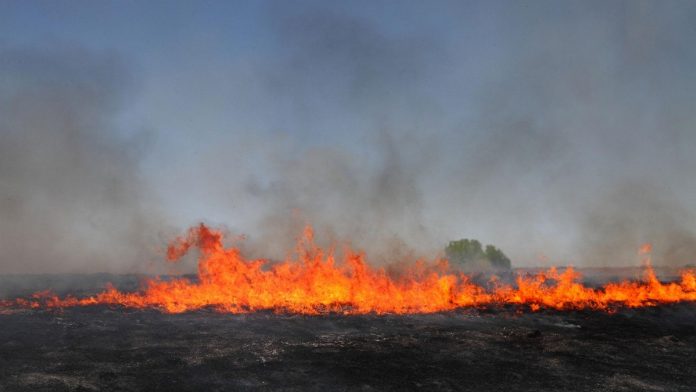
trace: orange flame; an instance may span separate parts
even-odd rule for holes
[[[651,255],[653,248],[651,243],[643,243],[639,248],[638,253],[641,257],[642,255],[641,264],[643,267],[650,268],[652,264],[652,260]]]
[[[653,248],[651,243],[643,243],[639,248],[639,252],[638,250],[639,255],[649,255],[651,252],[652,254],[652,248]]]
[[[0,302],[0,307],[57,308],[103,304],[137,308],[156,308],[168,313],[177,313],[204,308],[212,308],[221,312],[239,313],[266,310],[307,314],[338,312],[346,314],[382,313],[428,313],[466,307],[513,304],[526,306],[533,311],[543,308],[559,309],[593,309],[610,311],[618,307],[640,307],[686,301],[696,301],[696,270],[683,271],[679,282],[660,283],[652,268],[648,267],[643,281],[611,283],[599,288],[588,287],[579,282],[580,274],[570,267],[561,272],[554,268],[534,275],[518,275],[514,287],[492,280],[488,288],[473,283],[467,275],[450,271],[444,261],[431,269],[423,263],[417,263],[399,279],[390,278],[383,269],[375,269],[366,264],[364,254],[348,251],[344,262],[338,263],[332,253],[326,253],[314,244],[312,230],[308,227],[298,245],[297,259],[271,265],[263,260],[246,260],[237,248],[225,248],[222,243],[223,234],[201,224],[171,244],[167,252],[168,261],[177,261],[193,247],[200,251],[197,282],[182,278],[166,281],[158,279],[148,280],[142,292],[122,292],[111,286],[95,296],[83,298],[68,297],[60,298],[48,292],[40,292],[27,299]]]

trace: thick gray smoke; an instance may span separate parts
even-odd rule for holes
[[[428,237],[429,233],[422,224],[422,197],[416,181],[420,169],[409,168],[389,137],[386,133],[379,145],[383,161],[366,167],[338,149],[307,150],[301,158],[285,162],[283,166],[277,168],[278,179],[265,186],[254,181],[249,182],[246,189],[266,209],[256,232],[251,235],[249,245],[255,254],[278,258],[285,256],[284,252],[293,249],[294,242],[302,232],[303,225],[310,224],[314,227],[319,244],[347,244],[370,251],[371,261],[384,263],[413,258],[413,249],[426,249],[433,239]]]
[[[518,224],[537,221],[546,212],[553,231],[571,233],[568,260],[583,265],[628,265],[637,263],[636,249],[642,242],[652,242],[655,246],[654,261],[658,264],[682,265],[696,260],[696,223],[693,218],[695,182],[689,173],[696,167],[694,121],[696,48],[688,42],[695,32],[690,21],[696,14],[694,7],[670,7],[650,2],[577,5],[557,8],[559,15],[533,28],[527,24],[539,9],[522,7],[509,9],[516,15],[508,26],[511,36],[523,37],[524,42],[512,40],[505,48],[503,78],[484,93],[482,115],[475,122],[486,131],[477,149],[482,155],[476,169],[487,173],[488,178],[481,184],[483,195],[508,190],[512,199],[521,200]],[[539,209],[526,207],[536,200],[541,202]],[[472,176],[475,184],[481,177]],[[549,231],[549,238],[558,237]]]
[[[379,22],[329,11],[293,12],[286,9],[273,15],[283,53],[277,66],[268,66],[269,102],[285,101],[302,119],[293,121],[316,131],[299,130],[286,154],[272,154],[271,180],[248,182],[246,188],[269,213],[262,218],[261,242],[287,249],[299,224],[292,210],[324,232],[351,239],[380,258],[409,247],[425,253],[438,249],[448,240],[471,235],[500,245],[519,262],[534,265],[537,252],[551,252],[556,261],[588,265],[616,265],[637,263],[636,249],[642,242],[655,241],[656,263],[687,263],[692,246],[694,224],[684,212],[696,207],[688,196],[695,186],[688,173],[696,164],[690,153],[696,142],[692,129],[694,94],[694,48],[689,43],[691,15],[653,4],[627,3],[560,6],[551,3],[534,6],[510,4],[499,9],[461,10],[462,19],[483,18],[500,27],[494,38],[482,37],[481,50],[494,71],[471,68],[466,58],[479,55],[466,49],[476,43],[461,29],[438,41],[425,33],[391,36],[379,29]],[[460,80],[473,79],[476,99],[470,107],[458,107]],[[345,127],[353,135],[333,140],[320,127]]]
[[[142,91],[138,91],[119,60],[109,55],[60,50],[4,50],[0,62],[0,162],[3,270],[48,270],[63,262],[72,269],[114,269],[148,259],[146,252],[163,244],[155,235],[160,219],[152,207],[155,198],[180,229],[203,220],[248,235],[247,250],[255,256],[283,258],[306,223],[314,225],[320,242],[346,241],[365,250],[377,264],[438,254],[451,239],[472,238],[501,247],[517,266],[545,264],[628,265],[639,263],[637,248],[644,242],[654,243],[654,263],[678,265],[696,262],[696,153],[696,29],[696,6],[689,3],[628,1],[562,2],[356,3],[352,6],[309,2],[268,2],[254,15],[253,29],[243,23],[219,30],[195,21],[181,30],[177,26],[164,26],[161,31],[182,31],[182,36],[152,39],[165,42],[152,52],[134,49],[132,55],[145,57]],[[158,137],[148,156],[120,119],[129,102],[137,102],[134,112],[143,116]]]
[[[451,13],[475,24],[478,17],[500,27],[490,38],[479,24],[475,41],[461,28],[437,40],[425,33],[392,36],[379,29],[379,22],[319,10],[299,14],[285,10],[274,15],[284,53],[276,67],[269,67],[269,101],[284,100],[302,117],[301,125],[320,130],[296,135],[307,145],[273,157],[278,163],[266,187],[252,180],[246,189],[271,212],[263,218],[261,243],[268,244],[267,238],[295,238],[286,231],[297,232],[293,210],[325,232],[352,239],[380,259],[394,255],[394,249],[413,249],[418,255],[439,250],[447,240],[471,236],[502,246],[518,264],[536,264],[540,254],[552,254],[550,262],[586,265],[629,265],[638,263],[637,248],[644,242],[655,243],[654,263],[679,265],[696,261],[696,223],[690,213],[696,208],[692,195],[696,188],[691,172],[696,166],[696,140],[694,106],[696,99],[696,47],[692,44],[694,7],[673,8],[645,2],[598,3],[586,4],[508,4],[504,7],[452,8]],[[324,137],[321,126],[343,128],[343,116],[350,118],[352,135],[322,143],[311,138]],[[478,69],[469,65],[470,47],[477,47],[492,69]],[[466,87],[472,88],[476,100],[461,108],[457,100]],[[272,242],[287,250],[288,243]]]
[[[143,271],[157,246],[155,224],[161,224],[148,199],[138,168],[144,140],[136,136],[119,137],[118,114],[133,90],[133,80],[117,56],[69,48],[2,48],[0,52],[0,241],[2,272],[68,272],[127,271],[136,265]]]
[[[272,16],[280,45],[285,48],[276,66],[270,68],[261,78],[270,95],[291,105],[291,111],[307,117],[299,123],[316,130],[294,129],[299,133],[287,149],[269,154],[271,178],[263,180],[252,176],[243,188],[260,206],[260,224],[250,235],[250,247],[256,254],[282,258],[291,249],[304,224],[313,224],[319,243],[326,244],[346,242],[368,251],[371,261],[381,263],[412,258],[415,248],[431,254],[442,249],[423,224],[423,197],[422,180],[434,161],[434,151],[428,151],[432,145],[417,134],[424,129],[418,118],[428,100],[411,91],[427,82],[427,74],[437,66],[427,64],[428,55],[437,51],[437,46],[423,37],[392,38],[379,33],[369,21],[344,16],[330,11],[313,10],[307,13],[281,12]],[[331,135],[333,126],[345,129],[345,135],[335,138]],[[313,139],[317,133],[326,135],[329,143]],[[272,139],[267,143],[283,143]],[[318,113],[307,113],[318,108]]]

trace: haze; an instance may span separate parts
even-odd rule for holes
[[[304,224],[313,224],[321,243],[345,242],[366,251],[374,264],[441,255],[445,243],[458,238],[475,238],[502,248],[517,266],[577,265],[582,266],[638,265],[637,247],[651,241],[655,264],[681,265],[696,262],[696,3],[684,1],[631,1],[540,1],[422,2],[356,1],[337,4],[322,1],[190,2],[2,1],[0,9],[0,272],[149,272],[160,263],[166,241],[201,221],[247,237],[242,246],[253,256],[283,258]]]

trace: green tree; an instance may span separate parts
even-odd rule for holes
[[[511,267],[511,262],[509,258],[499,249],[492,245],[487,245],[485,251],[486,256],[491,265],[497,268],[501,268],[508,269]]]
[[[453,263],[465,266],[490,266],[502,269],[509,269],[511,265],[510,259],[499,249],[492,245],[487,245],[484,249],[479,241],[472,239],[462,239],[457,241],[451,241],[445,249],[446,257]]]

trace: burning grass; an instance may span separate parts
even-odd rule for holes
[[[468,307],[489,307],[513,305],[534,311],[541,309],[570,310],[590,309],[612,311],[619,307],[637,308],[672,303],[696,301],[696,270],[685,270],[678,281],[665,283],[659,281],[651,267],[646,265],[644,280],[638,281],[622,281],[589,288],[580,281],[580,274],[571,267],[561,271],[554,268],[531,275],[519,274],[512,285],[494,279],[484,285],[476,283],[467,275],[450,269],[445,260],[433,264],[417,263],[399,278],[392,278],[384,270],[371,267],[366,263],[364,254],[348,251],[343,261],[339,263],[331,252],[326,252],[314,244],[312,228],[307,228],[297,247],[295,257],[280,263],[270,265],[265,260],[246,260],[238,248],[223,246],[223,234],[202,224],[190,230],[187,235],[174,241],[168,248],[167,257],[172,262],[177,261],[193,248],[199,249],[198,279],[177,278],[170,280],[148,279],[140,292],[123,292],[111,286],[97,295],[84,297],[60,297],[48,291],[35,293],[30,297],[0,302],[2,308],[59,308],[98,305],[112,305],[130,308],[155,308],[167,313],[179,313],[205,308],[227,313],[244,313],[265,310],[287,313],[313,314],[328,313],[355,314],[401,314],[432,313]],[[650,253],[648,245],[641,248],[642,253]]]

